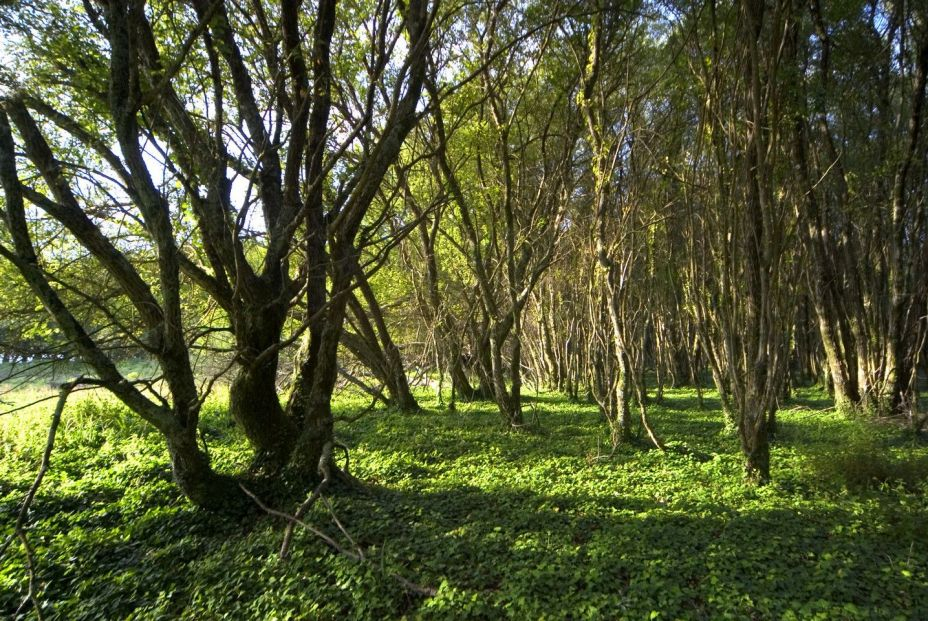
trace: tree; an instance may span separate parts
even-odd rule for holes
[[[599,3],[590,23],[584,53],[576,55],[583,61],[582,87],[578,99],[586,126],[586,138],[589,150],[592,205],[592,252],[599,267],[599,276],[591,290],[591,316],[600,333],[591,346],[593,357],[590,366],[592,392],[610,426],[613,447],[631,438],[629,400],[633,389],[638,404],[642,424],[657,447],[662,447],[648,424],[645,411],[646,389],[644,384],[645,336],[650,320],[647,277],[648,249],[645,240],[652,226],[636,193],[649,182],[649,174],[642,170],[641,142],[646,142],[642,104],[648,85],[647,62],[634,56],[649,49],[643,36],[643,24],[634,19],[635,7],[623,7],[610,3]]]
[[[794,78],[793,155],[802,202],[803,241],[807,249],[809,285],[837,404],[887,413],[899,412],[918,399],[914,370],[917,365],[920,306],[916,292],[925,287],[918,271],[925,218],[919,171],[922,167],[916,154],[924,152],[924,119],[925,81],[928,53],[924,12],[895,2],[887,5],[885,14],[873,4],[830,8],[813,1],[806,17],[795,26],[791,47]]]
[[[230,411],[271,473],[288,464],[292,471],[312,478],[332,436],[331,397],[337,371],[336,354],[352,280],[359,269],[356,237],[381,181],[422,111],[418,107],[438,7],[426,1],[376,3],[371,22],[363,11],[337,14],[335,1],[322,1],[312,16],[296,1],[271,5],[196,1],[185,11],[175,11],[173,5],[115,0],[100,6],[85,2],[82,12],[30,4],[4,10],[3,28],[18,34],[33,82],[9,83],[3,103],[2,150],[6,224],[13,245],[2,249],[105,387],[165,435],[178,484],[195,503],[215,508],[236,488],[214,473],[196,442],[198,411],[203,399],[190,364],[191,335],[181,296],[182,282],[192,282],[224,311],[239,367],[230,390]],[[119,286],[119,300],[128,300],[143,332],[127,335],[158,361],[168,394],[147,396],[126,380],[49,280],[27,221],[26,202],[40,209],[40,217],[59,222]],[[142,273],[110,235],[120,217],[139,222],[138,241],[158,266],[152,278]],[[289,405],[282,408],[275,385],[281,348],[303,336],[305,342]],[[305,299],[305,320],[285,339],[282,332],[295,298]],[[371,28],[369,40],[355,39],[355,23]],[[18,162],[13,125],[27,159]],[[41,182],[25,182],[24,169],[34,170]],[[64,61],[73,53],[86,59],[72,67]],[[64,110],[46,103],[58,99]]]
[[[746,460],[746,475],[761,484],[770,478],[769,437],[784,384],[789,340],[789,306],[793,301],[789,197],[779,190],[785,172],[780,141],[782,103],[785,95],[780,58],[786,33],[794,17],[791,3],[747,0],[718,14],[715,3],[710,3],[708,16],[695,15],[696,27],[705,32],[712,51],[702,51],[698,37],[691,39],[696,48],[692,65],[699,124],[690,135],[679,164],[686,190],[683,196],[691,228],[688,254],[687,297],[720,394],[736,426]]]
[[[571,115],[570,91],[556,93],[553,102],[541,82],[551,75],[544,59],[554,36],[559,15],[539,20],[539,26],[521,25],[518,20],[528,18],[503,5],[493,7],[473,28],[477,38],[471,44],[480,63],[477,75],[479,83],[469,95],[476,98],[476,106],[462,106],[464,116],[446,124],[446,107],[436,107],[433,116],[437,165],[455,205],[461,250],[471,266],[479,314],[474,342],[483,389],[491,395],[507,423],[516,428],[523,424],[521,397],[523,315],[538,280],[554,260],[574,182],[573,159],[578,132]],[[478,143],[465,162],[452,160],[452,127],[473,126]],[[467,187],[461,178],[465,173],[471,182]]]

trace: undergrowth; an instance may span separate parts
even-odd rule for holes
[[[456,413],[427,407],[420,415],[374,412],[336,431],[351,450],[352,472],[368,486],[331,495],[332,508],[371,562],[359,563],[334,553],[312,534],[297,532],[288,563],[277,559],[283,525],[272,517],[226,518],[194,510],[174,488],[160,438],[117,404],[90,396],[67,408],[51,468],[30,514],[30,541],[35,545],[44,617],[67,619],[337,619],[434,618],[595,619],[716,618],[857,619],[928,618],[928,505],[925,501],[928,449],[897,428],[840,416],[817,393],[805,393],[782,409],[772,455],[774,483],[760,489],[744,485],[737,441],[724,427],[717,401],[706,398],[707,411],[697,410],[695,393],[678,389],[650,408],[651,422],[669,446],[663,453],[641,443],[607,452],[608,432],[593,407],[544,393],[531,400],[537,421],[528,432],[507,432],[490,404],[459,404]],[[0,418],[0,536],[8,536],[19,504],[34,475],[43,445],[50,406]],[[226,472],[242,471],[251,456],[218,399],[204,409],[204,435],[215,467]],[[21,549],[14,545],[0,563],[0,615],[10,617],[24,599],[27,581]],[[307,520],[347,545],[324,505],[317,503]],[[431,598],[410,593],[395,579],[396,575],[437,590]],[[360,401],[339,404],[344,414],[364,408]]]

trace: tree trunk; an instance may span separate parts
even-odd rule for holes
[[[315,358],[303,357],[294,380],[295,388],[287,410],[298,413],[301,424],[288,467],[297,477],[312,481],[319,481],[321,468],[329,465],[320,464],[320,459],[334,440],[334,420],[331,407],[331,401],[338,374],[338,347],[341,339],[356,258],[354,249],[337,243],[333,245],[331,263],[332,271],[331,292]],[[309,351],[308,343],[304,350]]]
[[[629,372],[625,357],[618,353],[617,358],[617,367],[616,371],[618,380],[615,395],[615,417],[618,428],[618,437],[621,442],[629,442],[631,439],[631,414],[629,400],[631,389],[631,384],[629,376]]]
[[[770,460],[769,443],[766,414],[763,410],[755,407],[748,406],[742,417],[739,429],[742,449],[746,459],[745,466],[745,473],[748,480],[756,484],[762,485],[768,482],[770,478]]]
[[[339,320],[337,326],[327,324],[322,332],[317,354],[311,359],[305,353],[308,349],[308,344],[304,343],[299,366],[294,379],[294,389],[287,409],[298,420],[300,424],[288,464],[288,470],[298,478],[311,482],[319,480],[319,462],[326,445],[334,441],[334,420],[331,408],[331,399],[338,373],[337,351],[342,327]],[[327,314],[331,320],[338,304],[333,300]]]
[[[488,400],[493,398],[494,392],[492,372],[492,348],[489,336],[489,320],[485,318],[482,324],[480,333],[475,332],[473,341],[476,348],[472,355],[472,360],[476,363],[474,366],[477,373],[478,385],[475,396],[475,400]]]
[[[254,367],[242,366],[231,383],[229,398],[230,413],[256,451],[258,459],[273,469],[286,463],[293,446],[296,428],[295,422],[285,414],[279,400],[276,381],[277,377],[277,360]]]
[[[458,400],[465,402],[470,402],[478,399],[478,390],[472,387],[464,367],[460,350],[451,352],[449,365],[452,384],[452,389]]]
[[[259,463],[265,463],[273,470],[285,464],[288,460],[296,433],[296,424],[284,412],[277,390],[278,352],[268,355],[263,353],[278,345],[284,316],[286,309],[276,306],[259,310],[252,307],[243,310],[237,318],[235,328],[238,347],[242,363],[231,384],[229,399],[230,413],[256,451]]]
[[[520,394],[516,392],[518,388],[517,378],[513,378],[516,382],[511,393],[507,386],[502,347],[504,341],[495,329],[490,337],[491,365],[493,398],[507,422],[511,427],[518,427],[524,424],[521,408]]]
[[[186,497],[197,506],[209,510],[222,512],[240,510],[244,505],[245,497],[233,478],[218,474],[211,468],[208,457],[197,444],[195,431],[183,429],[165,436],[175,482]]]
[[[847,355],[854,351],[841,336],[850,337],[848,329],[840,330],[837,305],[833,299],[835,295],[836,277],[831,268],[832,263],[828,246],[833,243],[826,227],[809,169],[808,154],[808,130],[806,120],[799,116],[793,125],[792,152],[804,202],[804,210],[801,214],[806,223],[799,225],[800,236],[810,256],[808,274],[810,294],[818,321],[820,336],[832,382],[836,406],[840,409],[855,407],[860,404],[860,395],[847,361]]]
[[[381,308],[365,275],[359,271],[356,275],[360,290],[367,304],[367,316],[376,328],[376,335],[380,341],[373,343],[380,347],[384,363],[386,378],[386,384],[394,406],[402,412],[412,413],[420,411],[420,407],[412,393],[406,374],[401,354],[390,334]],[[355,298],[356,305],[352,308],[363,314],[365,311]]]

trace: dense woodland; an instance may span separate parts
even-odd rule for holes
[[[887,422],[918,440],[928,421],[921,395],[928,370],[928,5],[900,0],[552,0],[547,2],[492,0],[188,0],[25,0],[0,4],[0,346],[7,386],[53,365],[81,365],[62,389],[48,451],[66,398],[73,389],[103,392],[160,446],[179,492],[196,507],[228,515],[271,504],[300,518],[326,499],[366,485],[348,469],[354,420],[387,406],[397,429],[442,429],[427,413],[496,412],[498,441],[506,445],[544,429],[544,395],[598,411],[598,461],[636,452],[679,453],[686,440],[664,406],[681,388],[737,442],[746,489],[778,481],[771,446],[792,396],[819,386],[841,417]],[[215,425],[203,411],[217,401],[248,459],[218,467],[207,440]],[[342,393],[355,395],[346,410],[337,401]]]

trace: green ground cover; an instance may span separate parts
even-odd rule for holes
[[[742,461],[735,436],[724,429],[717,402],[707,398],[707,410],[698,410],[694,393],[678,389],[650,409],[652,422],[669,447],[667,453],[634,445],[606,455],[607,433],[594,408],[545,393],[530,401],[537,422],[529,432],[505,432],[491,404],[461,405],[456,413],[437,409],[423,396],[426,411],[416,415],[376,412],[337,430],[351,450],[351,469],[368,487],[331,495],[332,508],[368,558],[363,564],[335,554],[313,535],[298,531],[288,563],[277,559],[283,524],[272,517],[227,518],[194,510],[174,489],[160,439],[120,407],[92,395],[76,400],[65,412],[50,471],[32,508],[30,538],[36,550],[45,618],[334,619],[435,618],[594,619],[715,618],[928,619],[928,448],[895,427],[841,416],[817,393],[807,392],[784,406],[772,455],[774,483],[759,489],[742,483]],[[0,418],[0,526],[4,540],[39,463],[52,403]],[[237,472],[248,465],[249,451],[217,402],[206,406],[204,433],[213,460],[221,469]],[[15,545],[0,562],[0,615],[7,617],[22,603],[27,583],[21,548]],[[307,520],[350,548],[323,505],[317,503]],[[432,598],[411,593],[397,581],[395,575],[438,590]],[[339,404],[346,415],[362,405],[347,400]]]

